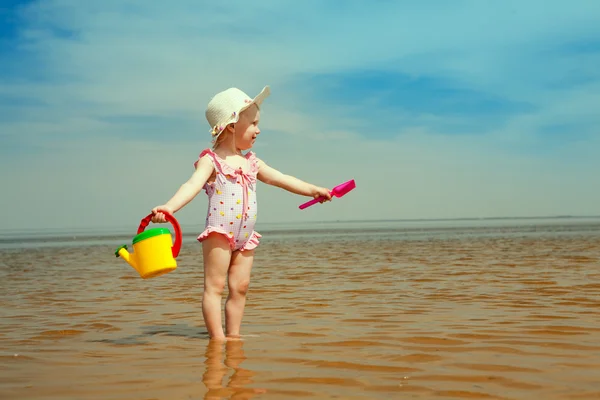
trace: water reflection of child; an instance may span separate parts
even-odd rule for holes
[[[263,394],[267,391],[263,389],[248,388],[252,383],[255,372],[241,367],[241,363],[246,359],[243,347],[243,341],[228,341],[225,345],[219,341],[209,341],[205,354],[205,361],[206,369],[203,375],[202,380],[207,390],[204,399],[231,399],[235,398],[246,399],[250,399],[259,394]],[[223,380],[230,371],[230,369],[234,369],[225,387],[223,385]],[[225,348],[225,359],[222,361],[224,346]]]

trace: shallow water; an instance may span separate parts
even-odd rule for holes
[[[208,342],[200,308],[202,275],[200,245],[186,239],[174,273],[144,281],[114,253],[113,239],[43,245],[11,243],[0,250],[0,399],[280,399],[307,398],[380,399],[403,398],[430,399],[600,399],[600,224],[570,225],[564,221],[557,225],[430,229],[374,227],[367,231],[348,226],[319,232],[273,232],[265,234],[257,253],[243,327],[244,341],[221,344]]]

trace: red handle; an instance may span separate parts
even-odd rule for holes
[[[182,239],[181,230],[177,220],[170,214],[162,211],[166,218],[168,222],[172,224],[175,230],[175,242],[172,248],[172,254],[175,259],[178,255],[181,247]],[[151,212],[149,215],[142,219],[137,232],[138,234],[144,231],[151,221],[153,215]]]

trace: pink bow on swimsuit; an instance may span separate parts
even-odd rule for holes
[[[248,185],[254,183],[254,178],[244,173],[241,167],[235,171],[236,175],[236,183],[243,185],[243,211],[242,215],[245,220],[248,219],[248,213],[247,215],[248,207]]]

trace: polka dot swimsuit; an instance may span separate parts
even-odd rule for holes
[[[201,242],[214,232],[224,235],[228,240],[232,251],[238,250],[242,251],[254,249],[258,246],[261,235],[254,231],[257,215],[256,186],[256,178],[258,170],[258,163],[255,154],[249,151],[245,156],[250,167],[249,171],[245,172],[241,169],[234,169],[210,149],[206,149],[198,157],[209,156],[217,172],[214,182],[205,184],[204,188],[208,196],[209,201],[205,229],[196,239]]]

